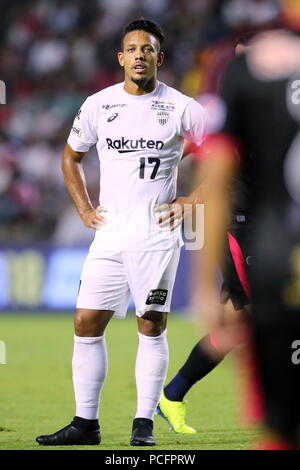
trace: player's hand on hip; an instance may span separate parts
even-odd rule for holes
[[[154,210],[156,217],[156,222],[162,227],[169,227],[172,232],[174,230],[181,225],[183,221],[192,211],[192,207],[190,203],[188,198],[184,197],[176,198],[172,203],[167,203],[155,205]]]
[[[99,206],[95,209],[90,209],[84,212],[81,216],[81,218],[83,222],[86,227],[91,228],[97,230],[104,226],[106,221],[106,219],[100,214],[107,211],[106,210],[103,206]]]

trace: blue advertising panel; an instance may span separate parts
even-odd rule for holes
[[[81,249],[56,249],[49,256],[47,270],[44,283],[42,304],[47,308],[54,309],[69,309],[74,308],[78,291],[80,276],[83,263],[87,254],[87,250]]]

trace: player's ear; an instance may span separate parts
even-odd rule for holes
[[[162,64],[164,59],[164,54],[163,52],[159,52],[158,55],[157,65],[159,68]]]
[[[121,67],[124,67],[124,54],[121,50],[121,52],[118,52],[118,60]]]

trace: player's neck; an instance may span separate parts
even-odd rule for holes
[[[145,84],[141,83],[137,83],[125,76],[125,80],[124,89],[127,93],[138,96],[140,95],[144,95],[152,92],[156,87],[157,81],[155,77],[154,77],[145,83]]]

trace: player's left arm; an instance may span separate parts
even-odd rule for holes
[[[175,230],[178,226],[182,224],[183,220],[194,212],[198,204],[203,204],[205,195],[203,191],[203,186],[199,180],[196,188],[192,193],[187,196],[177,198],[169,204],[163,204],[156,206],[155,211],[160,214],[157,221],[161,227],[169,226],[171,230]],[[189,153],[196,152],[200,154],[202,151],[202,144],[204,140],[208,121],[208,114],[201,105],[194,100],[191,100],[187,106],[183,114],[182,121],[183,134],[185,139],[184,146],[184,156]],[[192,143],[192,148],[189,144]]]
[[[198,204],[203,204],[205,201],[205,187],[201,182],[194,191],[190,195],[182,197],[177,197],[173,202],[169,203],[160,204],[155,207],[154,211],[159,214],[157,221],[161,227],[170,226],[171,231],[175,230],[179,225],[181,225],[184,219],[193,214]],[[198,172],[201,174],[203,172]]]

